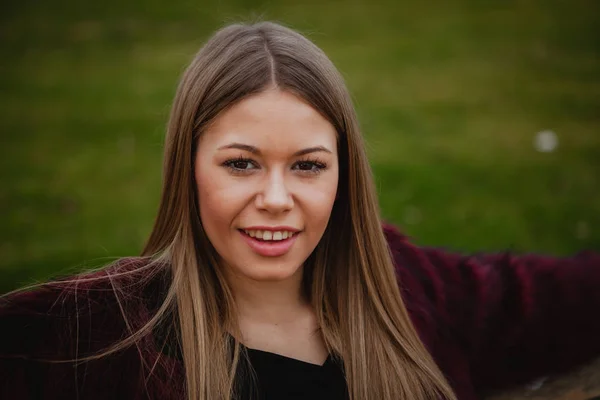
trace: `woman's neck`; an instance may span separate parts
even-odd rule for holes
[[[311,308],[302,287],[302,267],[296,273],[288,279],[281,281],[258,281],[236,274],[229,274],[228,280],[234,295],[238,314],[241,319],[249,319],[256,322],[275,324],[285,324],[297,318],[299,313],[303,313]]]
[[[303,292],[302,283],[302,269],[299,269],[295,275],[284,281],[255,281],[239,275],[227,277],[235,298],[238,315],[238,324],[241,343],[250,348],[272,352],[311,363],[322,365],[328,354],[319,326],[315,312],[310,303]]]

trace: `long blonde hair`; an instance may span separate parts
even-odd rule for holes
[[[350,395],[352,400],[373,399],[381,400],[446,398],[455,399],[453,392],[421,341],[409,317],[399,290],[389,249],[383,233],[373,179],[351,99],[341,76],[326,55],[315,45],[301,34],[275,23],[265,22],[251,25],[236,24],[220,29],[201,49],[183,75],[174,100],[167,132],[164,165],[164,183],[159,211],[153,230],[143,251],[143,256],[157,256],[167,259],[171,269],[172,283],[165,302],[151,322],[157,322],[172,302],[176,301],[188,400],[235,398],[234,378],[240,355],[239,343],[228,340],[228,332],[237,330],[234,298],[218,266],[218,258],[203,229],[199,214],[193,170],[198,138],[214,118],[237,101],[273,86],[300,96],[322,114],[337,129],[340,170],[338,194],[327,228],[319,244],[306,261],[304,282],[328,348],[343,364]],[[142,329],[150,330],[152,323]]]

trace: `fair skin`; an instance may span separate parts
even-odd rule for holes
[[[242,336],[241,340],[247,347],[272,352],[315,364],[321,364],[327,359],[327,352],[318,328],[314,311],[302,291],[303,264],[319,242],[327,226],[336,195],[338,182],[338,160],[335,128],[319,113],[299,97],[278,89],[270,88],[237,103],[217,117],[201,136],[196,153],[195,173],[201,221],[208,237],[222,259],[222,268],[236,299]]]

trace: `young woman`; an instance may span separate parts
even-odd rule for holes
[[[548,373],[561,372],[600,354],[600,319],[593,316],[600,306],[600,256],[586,253],[567,259],[502,254],[468,257],[415,247],[391,225],[382,227],[371,172],[349,94],[339,74],[324,53],[302,35],[274,23],[229,26],[216,33],[200,51],[183,76],[174,101],[166,139],[162,198],[156,223],[141,257],[125,259],[98,271],[9,294],[2,299],[0,317],[3,339],[0,343],[0,398],[88,399],[125,398],[187,399],[471,399]]]

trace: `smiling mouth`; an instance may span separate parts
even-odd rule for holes
[[[238,229],[241,233],[251,238],[261,242],[271,242],[275,243],[285,241],[297,235],[299,232],[284,230],[279,231],[261,230],[256,230]]]
[[[262,256],[269,257],[275,257],[284,255],[292,248],[300,232],[294,232],[290,235],[288,234],[286,238],[283,238],[284,234],[280,231],[272,232],[268,230],[266,235],[264,235],[259,231],[252,231],[248,232],[239,228],[239,231],[247,245],[256,253]],[[250,236],[254,233],[254,237]]]

